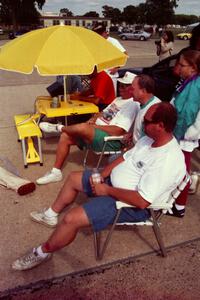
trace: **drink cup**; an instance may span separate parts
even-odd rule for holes
[[[96,169],[94,169],[92,175],[92,180],[94,184],[101,183],[101,176],[98,170]]]

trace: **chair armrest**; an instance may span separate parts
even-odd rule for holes
[[[165,203],[161,204],[152,204],[147,207],[147,209],[150,208],[157,210],[162,209],[170,209],[172,207],[172,203]],[[119,209],[125,207],[135,208],[137,206],[130,205],[120,201],[116,201],[116,205],[117,209]]]
[[[105,142],[115,140],[119,140],[119,141],[123,139],[123,136],[107,136],[103,138],[105,139],[104,140]]]
[[[120,201],[116,201],[116,205],[117,209],[119,209],[125,207],[135,208],[137,206],[130,205],[126,203]]]

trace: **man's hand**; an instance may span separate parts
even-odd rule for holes
[[[101,183],[97,183],[93,182],[92,176],[90,176],[90,183],[92,190],[92,191],[94,195],[99,196],[108,195],[108,192],[107,191],[109,186],[108,185],[104,183],[104,180],[102,176],[101,179]]]
[[[107,184],[103,183],[96,183],[98,184],[93,184],[91,185],[92,189],[94,195],[99,196],[107,196],[108,194],[108,188],[109,186]]]
[[[122,141],[123,145],[127,148],[129,149],[129,148],[133,147],[133,142],[132,133],[128,133],[124,134]]]
[[[96,120],[93,118],[91,118],[87,121],[86,122],[87,124],[94,125]]]
[[[98,118],[102,116],[104,114],[101,112],[97,113],[95,113],[86,123],[94,125],[97,119]]]

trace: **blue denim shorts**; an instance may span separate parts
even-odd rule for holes
[[[84,191],[90,199],[87,203],[84,203],[82,207],[85,211],[92,226],[94,231],[96,232],[100,231],[104,229],[109,225],[113,223],[116,215],[117,214],[116,201],[113,197],[107,196],[99,196],[95,197],[93,196],[90,184],[89,179],[91,175],[91,171],[87,170],[83,172],[82,182]],[[150,216],[150,213],[148,209],[130,208],[123,208],[119,217],[118,223],[129,222],[138,222],[147,220]],[[108,177],[105,183],[111,185],[110,179]]]

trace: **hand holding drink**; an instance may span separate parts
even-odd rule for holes
[[[107,195],[107,189],[108,185],[104,183],[103,177],[101,175],[98,171],[97,169],[93,169],[92,176],[91,174],[90,181],[92,190],[94,195],[99,196]]]
[[[94,168],[92,174],[92,180],[93,184],[101,183],[102,181],[101,175],[100,174],[98,170],[99,169]]]

